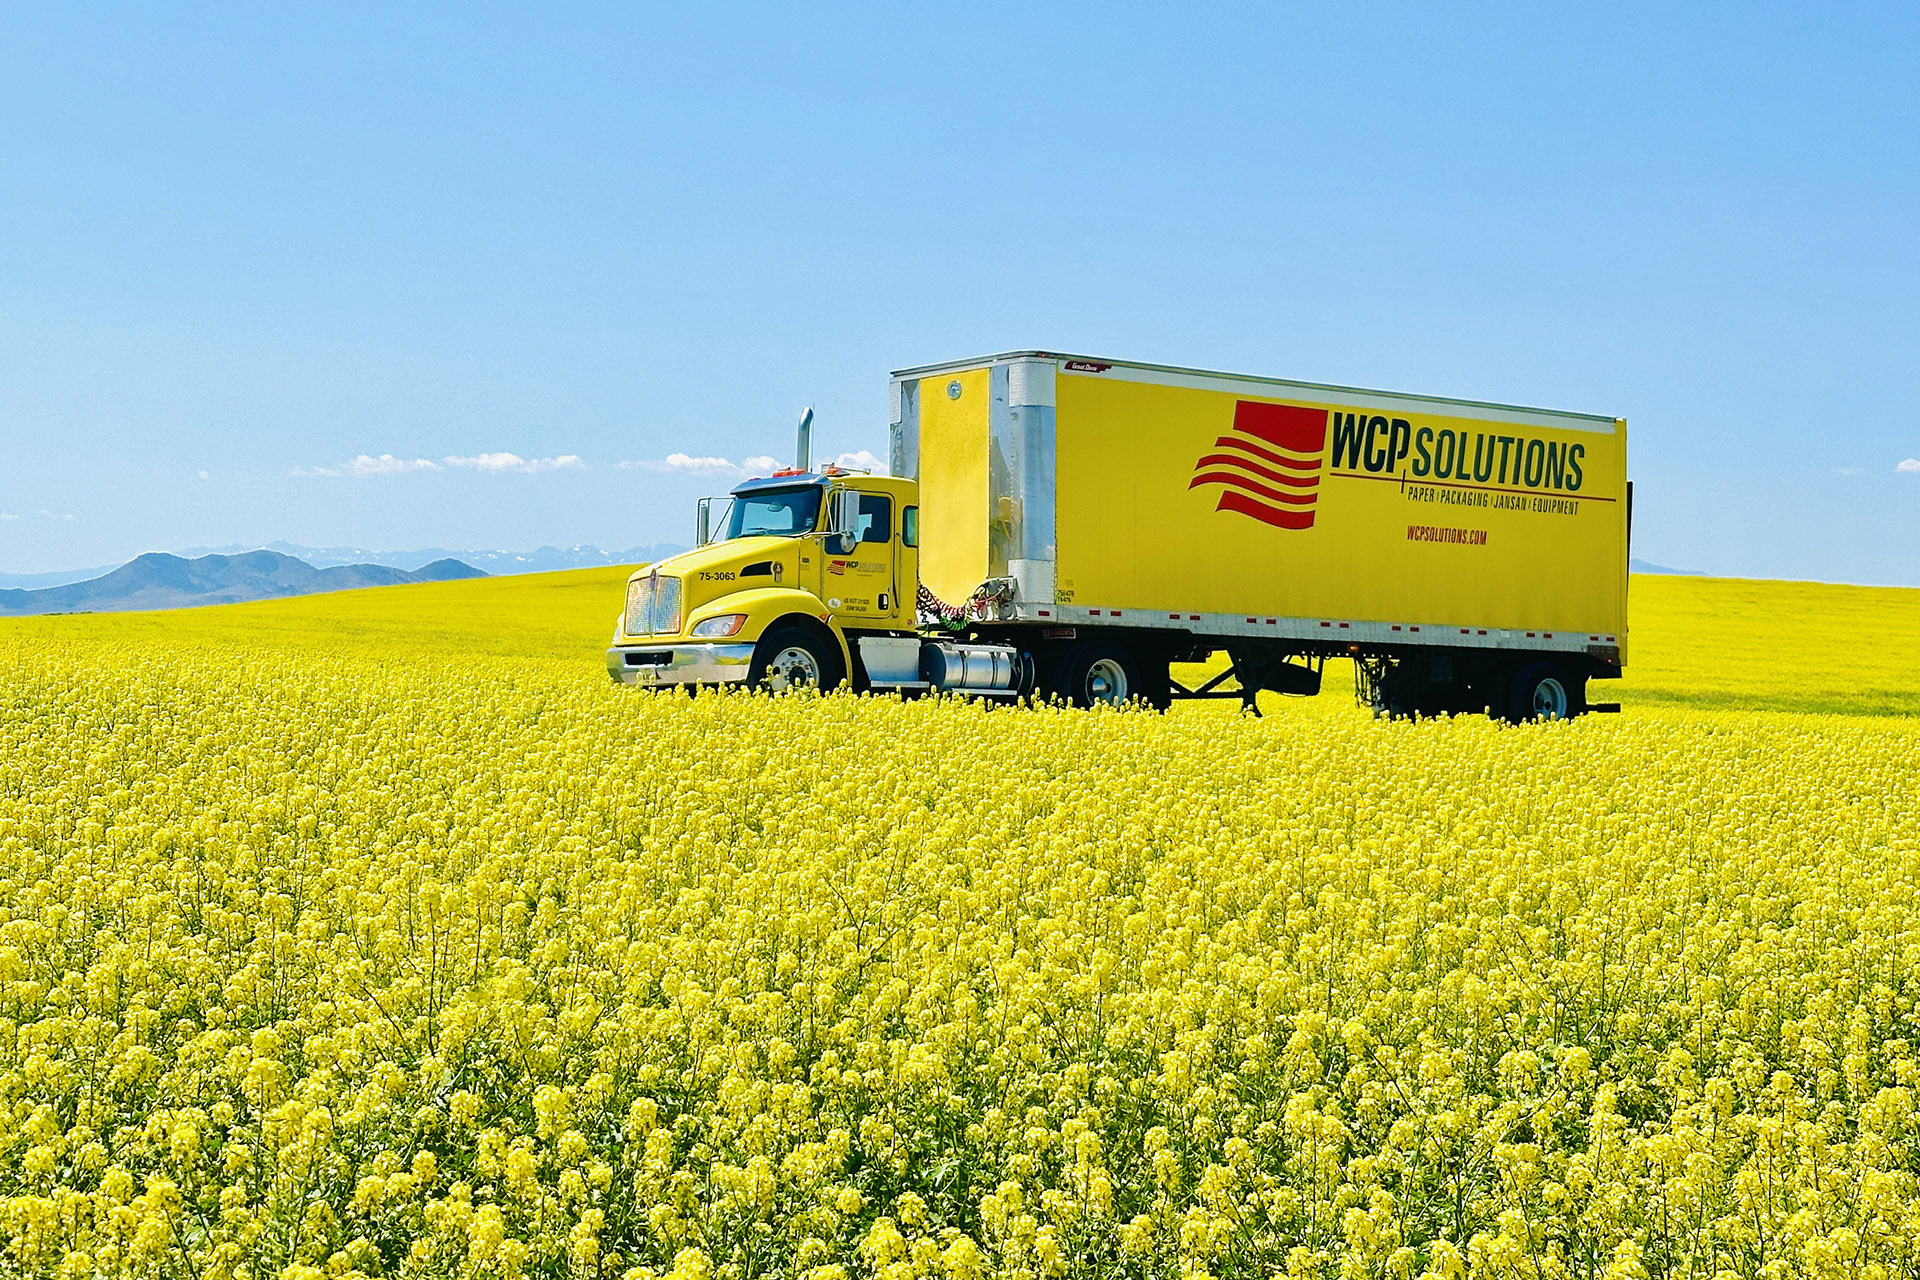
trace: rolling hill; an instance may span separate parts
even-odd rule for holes
[[[485,573],[455,559],[442,559],[412,571],[365,563],[318,569],[300,559],[262,549],[238,555],[208,555],[192,559],[161,553],[147,553],[102,576],[82,582],[36,590],[0,590],[0,616],[58,613],[143,611],[281,598],[368,587],[486,577]]]

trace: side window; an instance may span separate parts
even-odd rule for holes
[[[903,507],[901,533],[903,545],[907,547],[918,547],[918,505]]]
[[[859,541],[863,543],[887,543],[891,537],[891,502],[888,497],[879,495],[862,495],[859,504]]]

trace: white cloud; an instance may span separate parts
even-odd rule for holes
[[[1907,474],[1920,473],[1920,458],[1910,458],[1899,461],[1895,468],[1896,473],[1902,473]]]
[[[674,451],[663,458],[625,461],[616,464],[617,469],[676,474],[729,477],[766,476],[788,464],[768,455],[745,456],[737,462],[723,456],[698,456]],[[884,462],[866,450],[838,454],[829,464],[843,468],[881,472],[886,470]]]
[[[71,521],[75,520],[75,516],[71,513],[63,514],[58,514],[42,507],[39,512],[40,515],[48,519],[64,521]]]
[[[531,474],[555,470],[586,469],[586,465],[579,456],[570,454],[546,458],[525,459],[511,452],[493,452],[467,456],[449,456],[443,459],[448,466],[473,469],[494,474],[512,473]]]
[[[424,458],[406,458],[384,453],[377,456],[363,454],[337,466],[295,469],[294,475],[304,476],[368,478],[395,476],[411,473],[440,471],[445,467],[461,468],[496,474],[531,474],[559,470],[584,470],[587,466],[579,456],[570,454],[544,458],[524,458],[512,452],[483,452],[469,456],[447,456],[438,462]]]
[[[1844,477],[1855,477],[1864,474],[1864,468],[1858,467],[1838,467],[1833,469],[1835,474]]]
[[[0,512],[0,521],[11,521],[18,520],[23,518],[19,513]]]
[[[419,471],[439,470],[438,465],[427,459],[417,458],[409,460],[385,454],[374,457],[362,454],[356,457],[343,468],[344,474],[359,477],[387,476]]]
[[[391,476],[420,471],[436,471],[441,469],[439,464],[423,458],[406,459],[389,454],[374,456],[362,454],[343,464],[331,467],[296,468],[293,474],[301,476],[366,478]]]
[[[202,480],[210,480],[210,473],[205,470],[200,470],[198,473],[198,478]]]
[[[703,475],[740,473],[743,467],[726,458],[717,456],[694,456],[675,451],[662,459],[623,461],[617,464],[617,469]]]
[[[626,461],[616,464],[618,469],[644,471],[658,473],[741,478],[752,475],[765,475],[779,468],[783,464],[769,456],[760,455],[744,457],[738,462],[719,456],[698,456],[674,451],[663,458]]]

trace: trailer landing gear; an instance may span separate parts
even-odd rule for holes
[[[1257,694],[1263,690],[1299,696],[1312,696],[1320,691],[1323,659],[1315,658],[1300,662],[1271,658],[1264,655],[1230,650],[1231,665],[1196,689],[1189,689],[1169,679],[1169,699],[1214,699],[1239,698],[1244,711],[1258,717],[1262,714],[1257,703]],[[1224,690],[1219,687],[1231,678],[1238,683],[1238,689]]]

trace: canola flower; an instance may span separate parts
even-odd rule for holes
[[[1217,705],[1157,714],[991,708],[952,700],[652,696],[613,687],[579,653],[444,655],[423,602],[410,640],[354,613],[365,596],[288,604],[281,638],[249,645],[227,609],[140,620],[9,623],[0,634],[0,1269],[10,1274],[182,1277],[469,1276],[797,1277],[1302,1276],[1382,1277],[1897,1276],[1920,1274],[1920,1128],[1916,1128],[1920,726],[1913,719],[1656,709],[1559,725],[1375,721],[1329,698],[1246,720]]]

